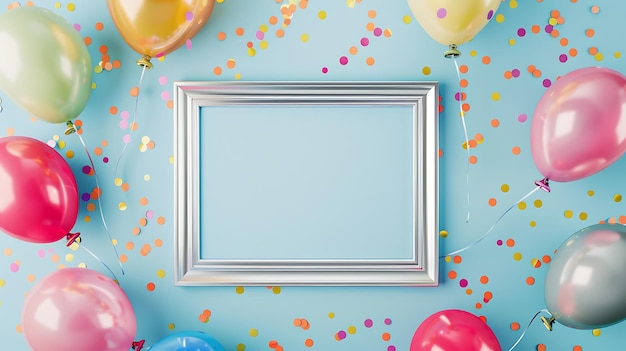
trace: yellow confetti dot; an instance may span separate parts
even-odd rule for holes
[[[522,258],[522,254],[519,252],[515,252],[513,256],[513,259],[516,261],[520,261]]]
[[[595,336],[600,336],[601,334],[601,330],[599,329],[593,329],[592,331],[592,335]]]
[[[78,267],[81,268],[85,268],[87,267],[86,263],[82,262],[78,264]]]
[[[164,278],[166,276],[166,272],[162,269],[157,270],[157,274],[156,272],[158,278]]]
[[[78,250],[79,246],[80,245],[76,242],[73,243],[69,246],[70,250],[74,251]]]
[[[242,286],[237,286],[235,289],[236,293],[239,294],[243,294],[244,292],[244,287]]]
[[[141,139],[141,141],[143,144],[147,144],[150,140],[151,139],[147,136],[143,136]]]
[[[259,30],[264,33],[266,33],[268,30],[269,29],[267,25],[266,24],[262,24],[261,26],[260,24]]]
[[[65,259],[68,263],[73,261],[74,259],[74,255],[69,253],[65,255]]]
[[[542,206],[542,200],[538,199],[534,201],[534,206],[537,208],[541,208]]]
[[[118,205],[119,210],[124,211],[127,209],[127,204],[124,202],[120,202]]]
[[[601,61],[605,58],[604,57],[602,53],[597,53],[594,55],[594,59],[597,61]]]
[[[423,66],[422,73],[425,75],[430,75],[431,73],[431,68],[427,66],[425,66],[424,68]]]
[[[496,92],[493,92],[491,95],[492,100],[496,101],[500,100],[500,93]]]
[[[174,157],[172,154],[169,158],[169,162],[170,164],[174,164]]]
[[[117,177],[119,178],[115,178],[114,181],[114,185],[117,186],[121,186],[123,182],[121,178]]]
[[[445,238],[448,236],[448,232],[445,230],[441,230],[439,234],[440,234],[440,237]]]
[[[102,72],[103,70],[103,69],[100,65],[96,65],[94,68],[94,72],[98,74]]]
[[[257,337],[259,333],[257,329],[256,328],[252,328],[251,330],[250,328],[249,335],[252,337]]]
[[[267,49],[269,44],[267,40],[263,40],[259,43],[259,47],[263,50]],[[250,49],[254,50],[253,48]]]
[[[335,318],[335,313],[333,312],[329,312],[328,314],[328,318],[332,319]]]
[[[253,48],[248,48],[248,55],[252,57],[256,55],[256,50]]]
[[[570,210],[566,210],[564,213],[564,216],[567,218],[572,218],[573,214],[574,213]]]
[[[83,216],[85,217],[83,218],[84,222],[89,223],[91,221],[91,217],[89,215],[85,215],[87,216]]]
[[[514,0],[511,0],[509,3],[509,7],[513,9],[517,8],[518,6],[518,2]]]
[[[327,18],[327,12],[322,10],[318,12],[318,18],[321,20],[323,20]]]
[[[557,19],[555,18],[550,18],[548,21],[549,24],[553,26],[557,25],[558,23]]]
[[[535,227],[536,225],[536,221],[530,221],[529,225],[532,227]]]
[[[4,287],[6,283],[6,281],[2,279],[0,279],[0,288]]]
[[[506,192],[505,193],[509,191],[510,190],[510,186],[507,184],[502,184],[500,188],[502,192]]]
[[[526,203],[522,201],[523,202],[518,203],[517,207],[519,208],[517,209],[524,210],[527,208],[527,204]]]
[[[408,15],[404,15],[406,16],[403,16],[403,22],[406,24],[410,24],[412,21],[412,17]]]
[[[168,329],[172,330],[175,329],[175,324],[173,323],[169,323],[168,325]],[[219,0],[217,1],[220,2]]]
[[[302,34],[300,37],[301,41],[304,42],[308,42],[309,38],[309,35],[307,34]]]
[[[582,220],[587,220],[588,218],[588,214],[585,212],[581,212],[579,215],[579,219]]]
[[[618,59],[621,58],[621,52],[615,52],[614,54],[614,58]]]
[[[354,8],[356,1],[357,0],[347,0],[346,3],[347,6],[351,8]]]
[[[281,287],[279,286],[274,286],[272,289],[273,293],[278,295],[278,293],[279,295],[281,291]]]
[[[63,149],[63,147],[64,149],[66,145],[65,141],[61,140],[58,143],[59,148]]]
[[[55,2],[54,7],[58,9],[59,8],[61,7],[61,3],[59,2]]]
[[[592,190],[590,190],[587,192],[588,196],[594,196],[595,192]]]
[[[70,159],[74,157],[75,155],[73,150],[67,150],[65,154],[67,158],[69,158]]]
[[[355,334],[357,330],[358,329],[354,326],[350,326],[347,328],[347,332],[350,334]]]
[[[495,16],[497,17],[495,18],[497,23],[501,23],[504,22],[505,18],[503,14],[499,14]]]
[[[151,177],[149,174],[145,174],[143,178],[145,182],[146,181],[149,181]]]
[[[613,198],[614,201],[617,202],[621,202],[622,200],[622,195],[620,194],[615,194]]]

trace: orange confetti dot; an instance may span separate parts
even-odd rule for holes
[[[173,99],[172,101],[171,99],[166,102],[166,107],[170,109],[173,109],[174,104]]]
[[[463,88],[467,87],[468,85],[468,81],[465,79],[461,79],[459,82],[459,86]]]
[[[542,261],[547,264],[548,263],[552,262],[551,261],[551,257],[549,255],[545,255],[542,257]]]
[[[217,35],[217,39],[221,41],[224,41],[227,37],[226,33],[224,32],[219,32]]]
[[[113,115],[116,115],[118,112],[118,108],[115,106],[111,106],[109,109],[109,113]]]
[[[600,12],[600,7],[597,5],[595,5],[591,7],[591,13],[596,14]]]
[[[93,203],[88,203],[86,207],[87,211],[91,212],[95,211],[96,207],[97,206]]]
[[[146,256],[150,253],[152,249],[150,245],[146,243],[146,244],[143,245],[140,251],[140,253],[142,256]]]
[[[536,66],[531,64],[532,65],[529,65],[527,69],[530,74],[531,72],[531,74],[536,70]]]
[[[146,287],[148,291],[154,291],[156,287],[156,285],[152,282],[148,282],[150,283],[147,283]]]
[[[582,351],[583,349],[580,345],[576,345],[571,349],[574,351]]]
[[[307,338],[304,343],[306,347],[312,347],[314,345],[314,341],[312,340],[313,339]]]
[[[141,229],[138,227],[134,227],[132,230],[132,234],[135,235],[139,235],[141,233]]]
[[[475,156],[473,155],[469,157],[469,160],[470,164],[476,164],[478,162],[478,158]]]
[[[388,341],[392,338],[391,337],[390,333],[386,332],[384,332],[381,336],[382,340],[384,341]]]
[[[595,35],[595,31],[593,29],[589,28],[585,30],[585,35],[590,38],[594,36]]]
[[[537,78],[541,77],[542,73],[541,71],[537,69],[538,70],[536,70],[531,74],[536,78]]]
[[[489,278],[486,276],[484,275],[480,277],[480,282],[483,284],[487,284],[489,282]]]
[[[302,320],[298,318],[294,319],[293,323],[295,327],[300,327],[302,324]]]
[[[544,344],[538,344],[536,348],[537,351],[546,351],[547,349],[546,345]]]
[[[558,30],[554,29],[550,32],[550,36],[554,38],[557,38],[560,34],[560,32]]]
[[[526,284],[529,285],[534,285],[535,281],[535,278],[530,276],[526,278]]]
[[[532,33],[537,34],[539,33],[541,29],[540,26],[535,24],[531,28]]]
[[[146,218],[140,218],[139,220],[139,224],[140,226],[144,226],[144,227],[146,226],[148,222]]]
[[[213,70],[214,75],[218,76],[222,74],[222,68],[218,66],[216,66]]]
[[[102,54],[106,54],[108,51],[108,47],[105,45],[101,45],[99,48],[99,52]]]
[[[141,197],[139,200],[140,205],[145,206],[148,204],[148,199],[145,197]]]
[[[520,329],[520,324],[517,322],[512,322],[510,325],[511,330],[516,331]]]
[[[489,291],[486,291],[484,294],[483,298],[485,303],[489,302],[493,297],[493,293]]]
[[[370,32],[374,31],[375,27],[376,28],[374,23],[370,22],[369,21],[366,25],[366,30]]]
[[[469,144],[470,148],[475,148],[478,144],[476,140],[469,140]]]
[[[129,241],[130,242],[127,242],[125,246],[128,251],[129,249],[129,251],[134,249],[134,243]]]
[[[119,258],[119,261],[122,263],[126,263],[128,260],[128,256],[124,254],[121,254]]]
[[[598,53],[598,51],[597,47],[590,47],[588,51],[590,55],[594,55]]]
[[[515,240],[511,238],[510,238],[506,240],[506,245],[509,247],[513,247],[515,244]]]
[[[276,340],[270,340],[268,343],[268,345],[269,347],[274,349],[275,348],[280,345],[278,343]]]
[[[157,224],[161,225],[165,224],[165,218],[163,216],[159,216],[157,219]]]
[[[276,32],[276,37],[280,38],[284,37],[284,30],[280,29],[279,28]]]
[[[127,183],[123,183],[121,186],[122,191],[127,192],[130,188],[129,184]]]
[[[238,27],[237,29],[236,27],[235,34],[238,36],[243,36],[244,34],[244,29],[242,27]]]
[[[121,67],[121,61],[116,59],[117,60],[114,60],[112,64],[113,68],[117,69]]]
[[[475,308],[477,309],[481,309],[482,308],[482,304],[479,302],[475,304]]]
[[[278,21],[278,18],[275,16],[271,16],[269,19],[269,23],[272,25],[276,25]]]
[[[103,150],[101,150],[103,149],[99,147],[95,147],[94,150],[94,154],[98,156],[102,155]]]
[[[567,38],[561,38],[560,41],[560,45],[563,46],[567,46],[569,42]]]
[[[491,122],[491,126],[495,128],[497,128],[500,124],[499,120],[497,119],[492,119]]]
[[[455,255],[453,258],[453,262],[456,264],[460,264],[462,261],[462,257],[459,255]]]
[[[453,270],[452,270],[448,272],[448,278],[454,280],[452,279],[456,279],[457,275],[457,272]]]
[[[519,155],[521,152],[521,151],[520,147],[516,146],[515,145],[512,149],[512,153],[515,155]]]
[[[130,88],[130,92],[129,92],[132,97],[137,97],[139,94],[139,88],[137,86]]]
[[[236,62],[235,60],[231,58],[232,59],[227,60],[226,65],[227,68],[232,69],[236,66]]]
[[[95,25],[95,29],[98,31],[100,31],[104,29],[104,26],[102,22],[97,22]]]
[[[467,65],[461,65],[459,68],[459,72],[464,74],[468,72],[468,70],[469,70]]]
[[[551,17],[556,19],[557,18],[560,16],[560,12],[558,10],[554,9],[553,11],[552,9],[550,16],[551,14]]]
[[[489,198],[488,203],[489,205],[493,207],[496,206],[497,202],[498,201],[494,198]]]
[[[483,56],[482,61],[483,64],[489,64],[491,62],[491,58],[488,56]]]
[[[578,49],[572,48],[568,51],[569,55],[569,56],[573,57],[577,56],[578,51],[576,50]]]
[[[368,13],[368,17],[373,19],[374,18],[376,17],[376,11],[374,10],[369,10]]]
[[[160,239],[155,239],[154,244],[157,247],[162,247],[163,243],[164,242]]]
[[[504,72],[504,78],[507,79],[511,79],[513,76],[511,71],[508,70]]]
[[[88,36],[87,36],[83,38],[83,40],[86,46],[88,46],[92,44],[92,38]]]

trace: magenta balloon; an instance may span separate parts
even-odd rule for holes
[[[64,268],[48,275],[35,285],[25,300],[22,313],[22,325],[25,338],[33,351],[97,350],[102,351],[129,351],[136,333],[136,319],[130,301],[117,283],[110,278],[98,272],[84,268]]]
[[[445,310],[436,313],[430,316],[420,324],[413,336],[410,346],[410,351],[501,351],[500,345],[495,335],[486,323],[478,317],[468,312],[460,310]]]
[[[531,147],[533,159],[536,166],[543,175],[551,180],[562,182],[572,181],[587,177],[600,171],[619,159],[626,150],[626,77],[620,73],[606,68],[590,67],[572,71],[554,82],[544,93],[535,110],[531,127]]]
[[[78,212],[78,193],[76,181],[71,169],[63,157],[47,144],[33,138],[17,136],[0,137],[0,229],[8,234],[25,241],[37,243],[48,243],[57,241],[66,236],[75,224]]]

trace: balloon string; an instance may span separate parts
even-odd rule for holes
[[[543,312],[548,314],[551,316],[550,312],[546,309],[543,309],[539,311],[535,313],[535,314],[530,321],[523,331],[519,338],[517,340],[512,346],[508,351],[512,351],[521,341],[525,335],[533,321]]]
[[[130,130],[129,137],[131,136],[133,132],[136,127],[135,124],[137,115],[139,99],[141,92],[141,87],[145,72],[148,67],[146,65],[142,65],[142,69],[138,85],[138,90],[137,95],[135,101],[133,116],[132,122],[129,125]],[[121,152],[116,162],[114,177],[115,182],[118,183],[118,169],[123,155],[127,147],[130,142],[130,137],[128,143],[125,142]]]
[[[466,199],[467,205],[466,224],[470,219],[470,192],[469,188],[470,182],[470,161],[471,157],[469,141],[466,123],[465,120],[465,114],[463,110],[462,103],[462,92],[463,91],[459,90],[458,95],[459,106],[461,119],[464,132],[465,144],[468,156],[467,160],[466,179]],[[453,61],[455,66],[457,75],[459,82],[459,88],[461,88],[461,81],[460,70],[455,56],[452,56]]]
[[[113,244],[113,239],[111,233],[104,216],[102,203],[101,200],[101,190],[94,162],[82,137],[77,131],[73,123],[71,122],[67,122],[68,128],[66,131],[66,134],[70,134],[75,132],[79,139],[86,153],[90,163],[95,179],[97,192],[98,194],[97,199],[100,217],[107,234],[116,256],[123,276],[124,275],[124,271],[123,267],[116,245]]]
[[[103,265],[111,274],[116,281],[119,282],[119,280],[113,272],[106,263],[105,263],[101,260],[90,250],[81,243],[82,244],[78,244],[80,248],[84,249],[87,253],[88,253],[95,259]]]
[[[497,219],[485,234],[477,240],[471,244],[467,246],[439,257],[444,258],[448,256],[454,255],[464,251],[478,244],[486,238],[499,222],[502,218],[516,206],[527,198],[535,192],[541,188],[537,187],[532,190],[521,198],[521,199],[516,202],[503,212]]]

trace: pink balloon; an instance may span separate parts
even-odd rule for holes
[[[410,351],[502,351],[497,339],[490,328],[478,317],[468,312],[460,310],[444,310],[431,315],[420,324],[413,336],[410,347]]]
[[[129,351],[136,333],[136,319],[131,303],[119,285],[110,278],[98,272],[84,268],[66,268],[51,273],[35,285],[25,300],[22,313],[22,324],[25,338],[33,351],[97,350],[102,351]]]
[[[574,181],[594,174],[607,167],[621,157],[626,150],[626,77],[620,73],[606,68],[590,67],[573,71],[563,76],[545,91],[535,110],[531,127],[531,147],[533,159],[537,168],[548,179],[561,182]]]
[[[25,241],[37,243],[48,243],[57,241],[66,236],[75,224],[78,213],[78,193],[76,181],[71,169],[63,157],[52,148],[43,142],[28,137],[14,136],[0,138],[0,195],[0,229],[8,234]]]

